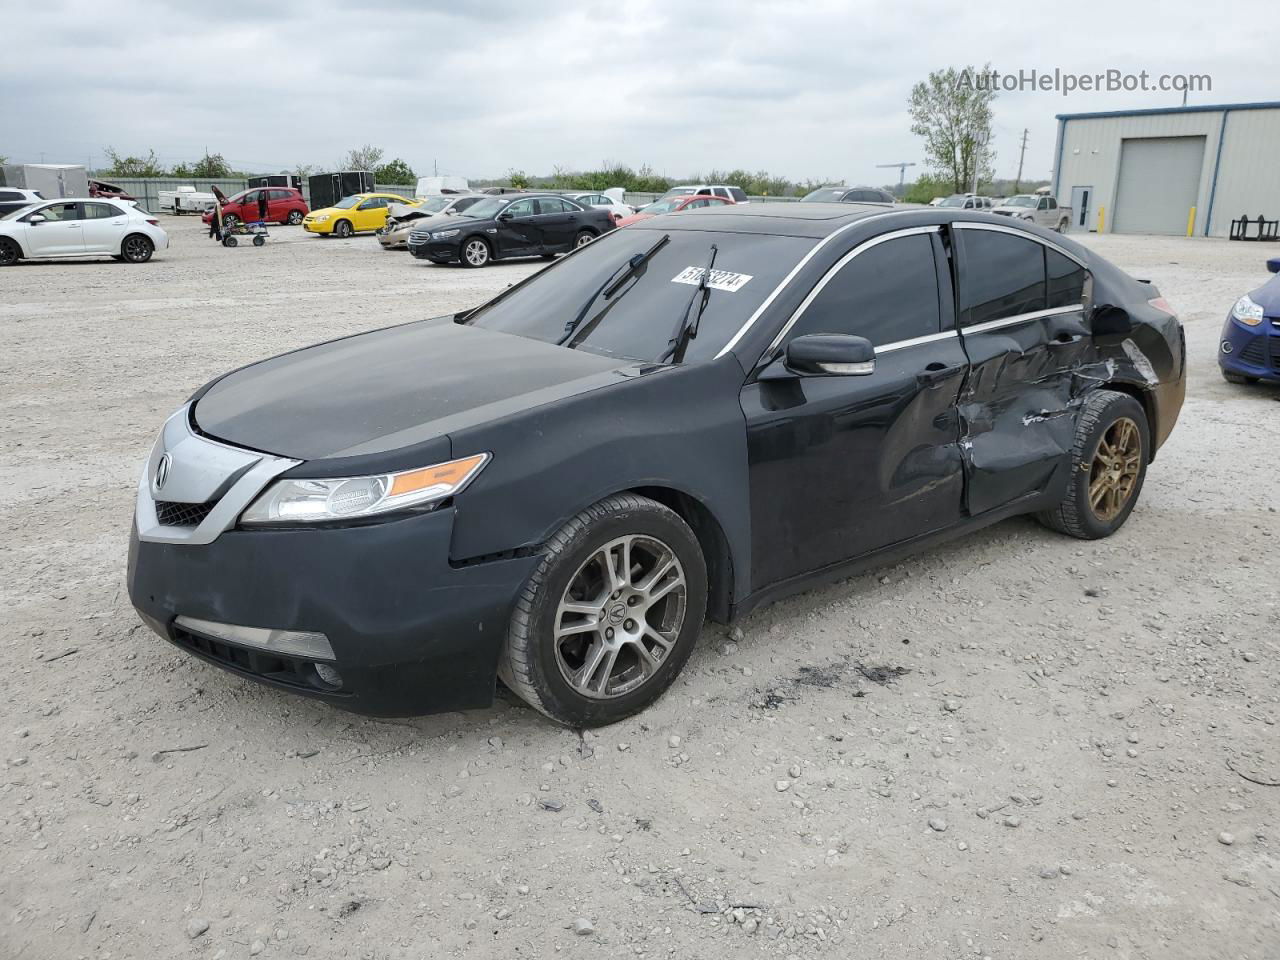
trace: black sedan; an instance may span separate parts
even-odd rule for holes
[[[549,259],[583,245],[614,229],[615,225],[608,209],[588,207],[561,196],[510,194],[479,201],[462,212],[456,222],[411,232],[408,245],[414,256],[438,263],[459,262],[466,267],[479,268],[499,259],[539,256]]]
[[[900,211],[817,204],[751,204],[656,217],[589,244],[469,312],[364,333],[258,362],[208,383],[165,423],[139,484],[128,574],[130,597],[145,621],[172,644],[240,675],[367,714],[402,715],[487,705],[497,678],[550,718],[575,726],[603,725],[638,711],[666,690],[690,655],[707,618],[728,623],[761,603],[1020,513],[1079,539],[1107,537],[1125,522],[1138,499],[1148,465],[1174,426],[1185,394],[1182,326],[1157,291],[1065,237],[993,216],[932,208]]]

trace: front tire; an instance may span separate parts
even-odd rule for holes
[[[0,266],[9,266],[18,263],[21,258],[21,250],[17,243],[10,239],[6,238],[0,238]]]
[[[1100,539],[1111,535],[1125,523],[1139,498],[1150,456],[1150,433],[1145,411],[1139,402],[1129,395],[1100,389],[1089,397],[1078,419],[1071,461],[1071,472],[1065,497],[1058,506],[1037,515],[1039,521],[1050,528],[1080,539]]]
[[[349,238],[353,232],[352,224],[346,220],[339,220],[335,225],[333,231],[334,235],[341,239]]]
[[[488,265],[492,258],[492,252],[487,242],[482,237],[470,237],[463,245],[461,252],[461,263],[467,268],[480,268]]]
[[[686,663],[701,631],[707,600],[707,577],[704,559],[695,535],[679,515],[651,499],[633,494],[616,494],[588,508],[566,523],[547,543],[541,561],[518,595],[497,671],[504,684],[533,707],[560,724],[580,728],[610,724],[637,713],[662,695]]]
[[[144,263],[150,260],[154,252],[154,245],[150,239],[140,234],[133,234],[125,238],[122,244],[121,254],[126,261],[132,263]]]

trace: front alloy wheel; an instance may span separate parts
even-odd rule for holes
[[[481,238],[475,237],[468,240],[464,245],[462,253],[462,261],[467,267],[476,268],[486,266],[490,259],[490,250],[488,244]]]
[[[0,238],[0,266],[6,266],[16,264],[19,260],[21,256],[21,251],[17,244],[12,240],[5,238]]]
[[[652,677],[674,645],[684,622],[687,600],[687,586],[683,570],[671,547],[652,537],[628,535],[605,544],[580,567],[565,590],[557,609],[555,633],[555,657],[565,680],[582,696],[598,699],[616,698],[633,691]]]
[[[590,727],[616,722],[643,709],[659,697],[674,680],[691,653],[701,629],[707,601],[707,573],[699,541],[684,520],[671,509],[648,498],[629,493],[612,496],[589,507],[564,525],[547,543],[539,563],[519,593],[498,667],[499,678],[518,696],[555,721],[574,727]]]
[[[337,237],[342,239],[349,238],[353,232],[352,224],[346,220],[339,220],[334,227],[333,232]]]

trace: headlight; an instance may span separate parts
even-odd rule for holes
[[[310,218],[314,222],[325,222],[331,217],[325,213],[324,215],[314,215]]]
[[[461,459],[414,470],[374,476],[326,479],[279,479],[245,511],[241,518],[243,524],[295,523],[323,522],[365,517],[438,501],[460,493],[490,460],[490,454],[482,453]]]
[[[448,230],[438,231],[430,233],[431,239],[438,240],[448,239],[456,236],[460,233],[460,229],[450,229]]]
[[[1264,314],[1263,307],[1252,300],[1249,296],[1245,295],[1238,299],[1232,309],[1231,316],[1242,324],[1249,326],[1258,326],[1262,322]]]

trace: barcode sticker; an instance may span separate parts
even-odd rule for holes
[[[752,275],[748,275],[716,269],[712,269],[707,284],[710,288],[727,292],[736,292],[752,279]],[[704,267],[689,266],[674,277],[671,282],[693,285],[699,285],[704,272]]]

